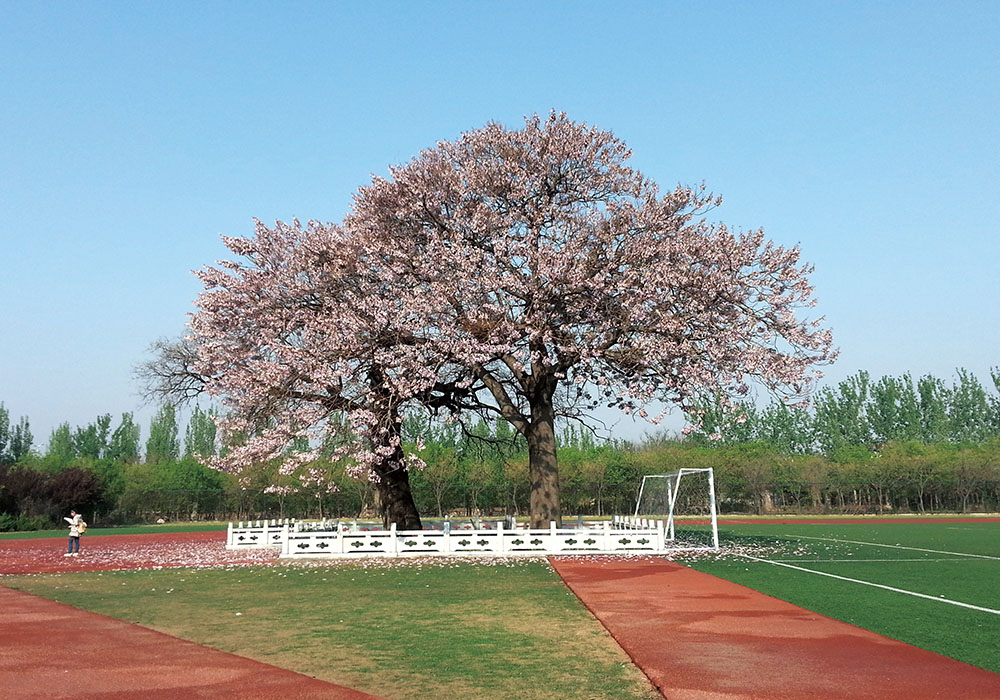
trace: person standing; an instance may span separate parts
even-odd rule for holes
[[[65,519],[69,522],[69,529],[68,552],[63,556],[79,556],[80,541],[81,533],[81,524],[83,520],[82,516],[72,509],[69,517]]]

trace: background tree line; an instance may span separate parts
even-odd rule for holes
[[[146,519],[156,512],[169,517],[202,518],[201,507],[206,495],[223,491],[228,485],[223,475],[199,462],[198,456],[212,457],[216,451],[216,427],[210,413],[195,406],[181,440],[175,407],[163,405],[150,423],[147,441],[141,443],[141,429],[131,413],[123,413],[114,429],[111,414],[100,415],[91,423],[73,428],[66,422],[53,429],[44,451],[36,450],[27,417],[12,427],[7,409],[0,403],[0,530],[40,529],[60,524],[71,507],[104,525]]]
[[[776,401],[762,407],[749,403],[727,408],[720,401],[704,400],[692,415],[685,435],[648,437],[639,443],[599,439],[585,427],[565,425],[557,436],[565,512],[600,515],[632,511],[642,476],[687,467],[713,467],[722,512],[866,513],[1000,510],[1000,370],[991,371],[992,389],[982,384],[972,373],[959,369],[951,385],[933,376],[872,378],[864,371],[816,393],[811,410],[794,409]],[[52,431],[45,452],[36,451],[27,416],[12,424],[7,409],[0,403],[0,529],[31,529],[53,526],[72,506],[107,524],[155,519],[216,519],[262,517],[353,517],[377,512],[376,489],[347,475],[346,465],[326,456],[285,474],[276,462],[259,464],[236,475],[215,472],[198,460],[220,452],[212,412],[195,407],[182,434],[174,407],[162,406],[151,422],[145,444],[131,413],[123,413],[114,430],[110,413],[74,429],[66,422]],[[527,513],[529,496],[528,453],[524,439],[504,422],[467,424],[433,422],[422,414],[412,414],[403,422],[406,445],[426,466],[410,475],[415,501],[423,516]]]

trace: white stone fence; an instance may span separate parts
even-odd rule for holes
[[[226,549],[253,549],[266,548],[275,546],[280,547],[284,538],[284,534],[288,529],[298,527],[303,524],[292,519],[272,519],[232,523],[228,524]]]
[[[664,528],[667,522],[657,520],[642,518],[631,516],[622,516],[616,515],[611,517],[613,526],[620,529],[633,530],[645,530],[657,527]]]
[[[567,554],[648,554],[666,551],[665,522],[617,516],[613,522],[606,521],[572,528],[557,528],[554,522],[544,529],[520,529],[515,522],[496,522],[494,528],[458,529],[447,524],[440,530],[399,531],[393,524],[389,530],[361,530],[356,523],[327,522],[322,524],[284,521],[230,524],[226,549],[280,547],[282,558],[347,558],[381,556],[397,557],[443,555],[452,556],[536,556]]]
[[[334,520],[302,521],[288,518],[282,519],[230,522],[227,531],[226,548],[232,550],[243,549],[280,548],[285,538],[285,530],[295,533],[307,532],[356,531],[364,529],[356,519],[348,521]],[[464,530],[489,529],[489,525],[478,519],[458,522],[450,521],[446,518],[440,528],[445,531],[454,530]],[[525,527],[509,516],[506,521],[511,528]]]

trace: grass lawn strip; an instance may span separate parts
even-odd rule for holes
[[[488,698],[591,698],[649,700],[660,695],[544,562],[521,562],[492,565],[446,561],[425,563],[400,561],[319,567],[274,566],[233,569],[173,569],[4,577],[4,584],[211,646],[385,697],[418,700],[445,698],[484,700]]]

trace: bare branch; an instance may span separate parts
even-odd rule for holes
[[[133,370],[133,378],[138,382],[140,389],[139,395],[147,405],[166,403],[177,405],[184,404],[197,398],[204,393],[207,378],[200,374],[194,369],[197,358],[197,349],[193,341],[186,338],[178,340],[159,339],[151,344],[148,351],[152,358],[136,366]]]

